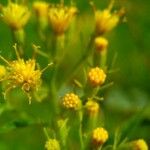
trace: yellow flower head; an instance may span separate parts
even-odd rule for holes
[[[119,20],[119,15],[116,13],[114,13],[112,14],[109,9],[106,9],[102,11],[96,10],[95,13],[95,19],[96,25],[95,29],[97,34],[100,35],[105,33],[111,30],[118,24]]]
[[[133,150],[148,150],[148,146],[146,142],[142,139],[138,139],[138,140],[132,142],[132,144]]]
[[[97,86],[101,85],[105,82],[106,76],[106,75],[103,70],[98,67],[94,67],[96,68],[91,68],[89,72],[88,73],[88,79],[91,85],[93,86]]]
[[[106,38],[102,37],[96,37],[95,40],[95,46],[97,51],[100,52],[107,50],[108,44],[108,40]]]
[[[78,96],[79,95],[77,95],[73,93],[70,93],[66,94],[63,98],[62,104],[65,108],[70,109],[78,109],[80,105],[80,100]]]
[[[2,79],[6,74],[6,68],[4,66],[0,65],[0,79]]]
[[[60,146],[58,141],[55,139],[50,139],[46,142],[45,146],[46,150],[60,150]]]
[[[108,132],[103,128],[102,127],[94,129],[93,133],[92,134],[92,140],[94,145],[98,146],[103,144],[107,141],[108,137]]]
[[[34,89],[37,89],[41,82],[41,71],[37,69],[36,68],[36,63],[34,59],[30,59],[26,61],[22,59],[18,59],[18,60],[13,61],[10,63],[9,70],[10,70],[9,79],[13,84],[17,86],[21,86],[24,91],[27,92],[28,92]]]
[[[43,1],[35,1],[33,4],[33,8],[35,12],[38,17],[47,17],[48,15],[48,10],[49,4]]]
[[[35,91],[33,90],[38,90],[39,85],[40,87],[41,81],[41,75],[42,73],[45,69],[42,70],[36,69],[36,63],[34,59],[30,59],[26,61],[24,59],[18,58],[17,60],[11,61],[10,62],[6,60],[6,59],[1,56],[0,57],[3,61],[7,63],[8,67],[7,68],[7,72],[8,72],[2,80],[2,81],[4,80],[8,81],[8,83],[9,87],[6,90],[4,94],[6,95],[9,90],[13,88],[20,87],[21,87],[23,91],[27,94],[29,99],[29,103],[31,103],[31,99],[30,92]]]
[[[54,63],[49,63],[45,68],[41,70],[36,67],[37,65],[35,59],[30,59],[25,61],[22,57],[21,59],[20,56],[17,50],[17,46],[16,44],[12,47],[14,47],[16,53],[17,59],[13,61],[7,61],[5,58],[0,55],[0,59],[4,61],[7,65],[7,73],[3,79],[1,80],[4,81],[8,81],[8,87],[4,93],[4,96],[6,96],[7,92],[14,88],[19,87],[23,88],[22,89],[27,95],[29,99],[29,103],[31,103],[31,98],[30,94],[38,89],[41,84],[41,76],[44,71],[50,66]]]
[[[92,100],[88,100],[85,105],[87,112],[92,115],[97,114],[99,110],[99,104],[96,102]]]
[[[74,7],[66,7],[61,4],[62,5],[52,6],[49,8],[48,16],[49,22],[55,34],[60,35],[64,34],[64,33],[68,28],[71,22],[77,11],[78,10]]]
[[[23,5],[21,5],[11,2],[10,3],[9,1],[8,6],[2,8],[2,18],[7,25],[8,23],[8,27],[9,25],[12,29],[17,30],[21,29],[25,26],[29,19],[30,15],[30,13],[27,7]]]

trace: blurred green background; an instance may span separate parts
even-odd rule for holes
[[[110,66],[115,55],[117,57],[115,67],[117,71],[113,73],[110,77],[114,84],[113,86],[104,91],[105,99],[101,107],[105,114],[105,123],[107,128],[113,136],[116,128],[121,126],[123,130],[126,130],[125,134],[132,140],[139,138],[144,138],[150,146],[150,0],[116,0],[116,4],[115,7],[125,7],[127,22],[118,24],[120,25],[107,36],[110,42],[108,63]],[[51,112],[48,108],[47,101],[40,103],[35,102],[31,105],[26,104],[23,99],[18,103],[21,105],[16,104],[16,109],[12,109],[6,108],[2,93],[0,96],[0,150],[29,150],[31,149],[42,150],[46,139],[44,137],[41,125],[44,121],[49,119]],[[93,29],[94,23],[91,17],[93,14],[91,7],[88,3],[88,0],[74,0],[74,1],[79,9],[79,18],[84,17],[84,20],[80,19],[79,23],[80,27],[75,30],[81,30],[84,34],[84,40],[86,41]],[[11,37],[11,33],[8,27],[0,20],[0,53],[7,58],[11,57],[12,46],[13,44]],[[26,53],[31,55],[30,48],[31,43],[41,44],[37,39],[34,21],[31,19],[29,24],[25,28],[27,35],[27,40],[29,44]],[[105,8],[109,2],[108,0],[95,0],[96,8]],[[8,1],[2,0],[0,2],[5,5]],[[65,0],[65,3],[70,3],[70,0]],[[55,0],[52,0],[49,2],[59,2]],[[13,98],[17,100],[16,94]],[[41,65],[45,66],[46,62]],[[28,1],[30,5],[32,1]],[[29,120],[27,124],[25,120]],[[78,55],[79,51],[75,53]]]

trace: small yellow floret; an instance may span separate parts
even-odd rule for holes
[[[23,5],[21,5],[11,2],[10,3],[9,1],[8,6],[2,8],[2,18],[6,24],[8,24],[12,29],[17,30],[22,29],[26,24],[29,19],[30,15],[30,13],[27,7]]]
[[[107,50],[108,44],[108,40],[106,38],[102,37],[99,37],[95,38],[95,46],[97,51],[99,52]]]
[[[50,139],[46,142],[45,146],[46,150],[60,150],[60,146],[58,141],[55,139]]]
[[[90,69],[90,70],[88,74],[88,79],[91,85],[93,86],[97,86],[101,85],[105,82],[106,76],[106,75],[103,70],[98,67],[97,67]]]
[[[93,114],[93,115],[98,113],[99,109],[99,104],[96,102],[92,100],[88,100],[85,105],[86,109],[89,114]]]
[[[77,95],[73,93],[70,93],[66,94],[63,98],[63,99],[62,103],[65,108],[72,109],[78,109],[80,105],[80,100],[78,96],[79,95]]]
[[[112,14],[109,9],[106,9],[102,11],[97,10],[96,12],[95,10],[95,19],[96,25],[95,30],[96,28],[96,33],[100,35],[107,32],[111,30],[118,24],[119,20],[119,15],[116,13],[114,13]]]
[[[108,132],[103,128],[98,128],[94,129],[94,130],[92,134],[92,137],[93,143],[97,146],[104,144],[107,140],[108,138]]]
[[[133,150],[148,150],[148,146],[146,142],[142,139],[141,139],[134,141],[132,144]]]
[[[6,68],[4,66],[0,65],[0,79],[2,79],[6,74]]]
[[[35,12],[38,17],[47,17],[48,15],[48,10],[49,4],[43,1],[35,1],[33,4],[33,8]]]
[[[49,21],[49,22],[52,28],[55,33],[55,34],[60,35],[64,34],[64,33],[68,28],[71,22],[77,11],[76,7],[66,7],[62,5],[59,5],[55,6],[51,6],[49,9],[48,17]]]

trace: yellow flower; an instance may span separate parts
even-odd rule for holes
[[[8,81],[8,86],[9,86],[6,90],[4,94],[6,95],[8,91],[12,89],[12,88],[21,87],[23,91],[27,94],[29,99],[29,103],[31,103],[31,98],[30,93],[35,90],[37,90],[41,83],[41,78],[42,72],[47,68],[45,68],[42,70],[36,69],[36,61],[34,59],[30,59],[26,61],[24,59],[18,58],[17,60],[11,61],[10,62],[6,60],[6,59],[1,56],[0,57],[3,61],[7,63],[7,72],[8,72],[4,79],[1,81],[5,80]],[[48,67],[50,64],[47,66]]]
[[[33,4],[33,8],[35,12],[38,17],[47,17],[48,15],[48,10],[49,4],[43,1],[35,1]]]
[[[95,19],[96,25],[95,29],[97,34],[100,35],[105,33],[111,30],[118,24],[119,20],[119,15],[116,13],[111,13],[109,9],[106,9],[102,11],[96,10],[95,13]]]
[[[6,68],[4,66],[0,65],[0,79],[2,79],[6,74]]]
[[[93,86],[97,86],[101,85],[105,82],[106,76],[106,75],[103,70],[98,67],[94,67],[96,68],[91,68],[89,72],[88,73],[88,79],[91,85]]]
[[[70,93],[66,94],[63,98],[62,104],[65,108],[70,109],[78,109],[80,105],[80,100],[78,96],[79,95],[77,95],[73,93]]]
[[[95,46],[97,51],[99,52],[107,50],[108,42],[108,40],[106,38],[102,37],[96,37],[95,40]]]
[[[77,11],[76,7],[66,7],[61,4],[61,5],[54,6],[54,5],[49,8],[48,16],[49,22],[53,30],[56,35],[60,35],[64,34],[64,33],[68,28],[71,22]]]
[[[6,7],[2,7],[2,18],[7,25],[8,23],[8,27],[9,25],[12,29],[17,30],[22,29],[26,24],[29,19],[30,15],[30,13],[27,7],[23,5],[21,5],[11,2],[10,1]]]
[[[133,150],[148,150],[148,146],[146,142],[142,139],[138,139],[138,140],[132,142],[132,144]]]
[[[87,101],[85,105],[85,107],[88,113],[92,115],[97,114],[99,110],[99,104],[96,102],[90,99],[90,100]]]
[[[107,140],[108,138],[108,132],[103,128],[102,127],[94,129],[93,133],[92,134],[92,140],[94,145],[97,146],[104,144]]]
[[[45,146],[46,150],[60,150],[60,146],[58,141],[55,139],[50,139],[46,142]]]
[[[41,82],[41,71],[38,69],[36,69],[36,63],[34,59],[30,59],[26,61],[22,59],[17,59],[19,60],[12,61],[9,66],[10,73],[9,75],[9,79],[13,84],[17,86],[21,86],[24,91],[27,92],[31,91],[32,90],[37,89]]]

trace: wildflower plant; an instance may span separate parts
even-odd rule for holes
[[[103,91],[114,83],[110,80],[110,76],[114,69],[109,66],[107,58],[109,51],[109,46],[111,42],[108,35],[122,20],[123,14],[121,10],[113,11],[114,4],[114,0],[111,0],[109,6],[103,10],[99,10],[93,2],[88,3],[92,5],[93,12],[92,17],[95,22],[90,22],[94,28],[90,30],[91,34],[88,38],[83,35],[82,30],[78,28],[79,24],[78,19],[80,11],[73,1],[70,5],[66,5],[64,1],[56,4],[45,2],[47,1],[22,2],[18,3],[9,0],[7,6],[1,5],[1,21],[8,25],[13,34],[12,39],[13,43],[10,47],[15,50],[10,51],[10,56],[3,56],[3,51],[0,56],[1,61],[0,68],[0,78],[2,89],[4,96],[3,102],[6,108],[1,112],[16,110],[18,119],[22,118],[23,122],[14,124],[14,128],[36,126],[37,137],[39,143],[41,143],[41,149],[52,150],[73,150],[77,149],[82,150],[119,150],[123,149],[144,150],[148,150],[148,146],[144,140],[129,140],[121,134],[116,135],[115,131],[111,131],[109,127],[105,122],[105,115],[103,101],[105,98]],[[34,31],[35,38],[30,42],[27,37],[29,30],[24,27],[30,23],[34,24]],[[28,109],[37,107],[37,111],[41,114],[33,115]],[[23,102],[25,95],[22,93],[25,93],[30,104]],[[19,106],[14,105],[16,101],[21,101]],[[16,99],[12,105],[9,102],[14,100],[13,93]],[[26,149],[32,149],[29,144]],[[21,108],[22,104],[27,109]],[[17,92],[21,89],[21,93]],[[12,129],[8,127],[8,131]],[[37,133],[37,127],[39,130]]]

